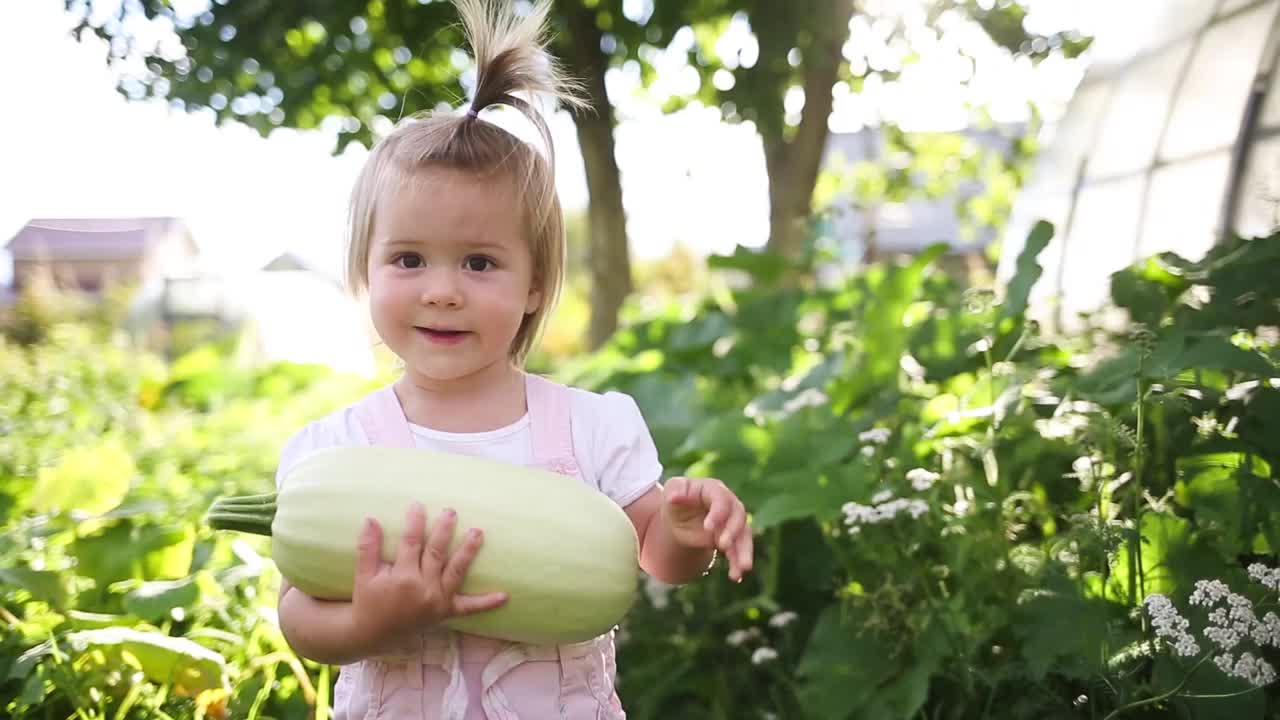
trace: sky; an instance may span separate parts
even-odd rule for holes
[[[268,138],[237,124],[218,127],[206,116],[176,112],[154,102],[129,102],[115,90],[115,77],[105,64],[106,48],[95,40],[80,44],[66,32],[71,23],[58,0],[15,2],[0,3],[0,208],[0,246],[33,217],[177,216],[189,224],[209,269],[237,271],[259,266],[283,251],[294,252],[335,273],[339,267],[346,196],[365,153],[359,148],[335,157],[331,134],[278,129]],[[689,36],[678,36],[671,51],[656,58],[661,81],[642,98],[636,72],[613,71],[608,82],[621,119],[616,135],[633,256],[640,258],[662,257],[678,241],[700,254],[731,251],[735,245],[760,246],[768,234],[767,186],[759,140],[750,124],[724,124],[715,108],[696,107],[666,116],[653,102],[698,82],[678,58]],[[833,132],[853,132],[884,116],[914,130],[956,130],[966,123],[966,102],[990,103],[998,120],[1019,121],[1029,97],[1052,111],[1063,106],[1081,77],[1082,63],[1052,62],[1034,68],[980,47],[980,37],[959,26],[939,39],[925,39],[921,62],[908,68],[897,85],[871,84],[860,94],[838,93],[830,124]],[[571,123],[562,113],[551,118],[556,140],[559,187],[565,207],[579,210],[586,204],[586,185]],[[1040,22],[1089,26],[1091,6],[1101,1],[1037,0]],[[878,29],[863,23],[854,26],[850,47],[874,47]],[[737,22],[723,42],[740,50],[753,45],[748,26]],[[976,68],[954,61],[960,46],[979,56]],[[804,98],[794,93],[787,98],[788,108],[798,112]],[[8,260],[0,253],[0,282],[8,281]],[[956,80],[971,73],[970,89],[961,93]],[[877,0],[909,7],[920,0]]]

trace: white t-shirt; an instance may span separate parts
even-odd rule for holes
[[[663,470],[650,432],[635,401],[629,395],[611,391],[602,394],[571,387],[571,431],[575,456],[585,481],[624,507],[640,497],[659,481]],[[417,447],[459,454],[484,457],[518,465],[530,465],[534,458],[529,417],[527,413],[512,424],[490,431],[474,433],[451,433],[409,424]],[[367,437],[351,405],[306,424],[288,440],[282,450],[276,474],[277,489],[291,467],[311,452],[328,447],[368,445]]]

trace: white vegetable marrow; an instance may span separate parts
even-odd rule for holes
[[[539,644],[581,642],[607,632],[621,620],[633,603],[639,571],[637,537],[629,518],[612,500],[573,478],[545,471],[479,458],[414,449],[355,447],[320,450],[297,464],[283,479],[281,493],[218,499],[207,516],[212,527],[271,535],[272,556],[284,578],[303,591],[318,598],[343,600],[351,598],[357,540],[364,517],[375,517],[384,530],[383,559],[392,561],[403,533],[405,511],[412,502],[422,502],[428,513],[428,530],[443,509],[454,508],[458,518],[453,547],[457,546],[467,528],[482,528],[485,541],[461,590],[467,593],[506,591],[509,600],[502,608],[446,622],[455,630],[507,640]]]

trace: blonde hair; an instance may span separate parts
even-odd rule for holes
[[[555,184],[554,151],[550,129],[533,102],[537,96],[545,96],[575,106],[583,106],[576,83],[570,81],[545,48],[546,20],[552,0],[538,0],[524,16],[517,16],[503,0],[454,0],[476,63],[476,87],[466,114],[431,111],[415,115],[374,146],[356,181],[350,198],[346,244],[346,285],[355,294],[368,289],[368,261],[375,212],[380,198],[429,169],[443,167],[487,175],[504,175],[512,181],[528,229],[527,238],[533,260],[533,286],[543,294],[538,308],[524,317],[508,354],[520,365],[533,346],[562,286],[565,251],[564,220]],[[477,116],[480,111],[496,104],[514,108],[533,124],[545,145],[546,156],[510,132]]]

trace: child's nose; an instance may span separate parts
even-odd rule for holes
[[[455,272],[447,268],[440,268],[427,274],[421,296],[421,302],[426,305],[459,306],[462,302],[462,295],[460,291],[460,284]]]

